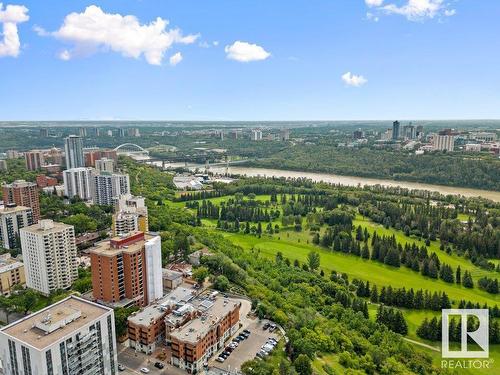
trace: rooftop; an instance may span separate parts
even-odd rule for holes
[[[21,229],[21,231],[32,233],[41,233],[45,234],[49,233],[58,232],[64,229],[72,228],[73,226],[58,222],[55,222],[51,220],[46,219],[44,220],[40,220],[40,222],[36,224]]]
[[[19,206],[12,204],[8,204],[1,208],[0,209],[0,215],[4,214],[8,214],[13,213],[30,210],[32,209],[30,207],[20,206]]]
[[[155,236],[141,232],[132,232],[125,236],[118,236],[114,237],[110,240],[106,240],[98,243],[93,247],[89,249],[90,253],[91,253],[103,256],[114,256],[121,253],[134,253],[143,249],[145,242],[154,238]]]
[[[52,344],[56,343],[71,333],[79,330],[88,324],[112,311],[112,309],[85,300],[75,296],[70,296],[44,309],[32,314],[1,329],[0,333],[8,335],[37,349],[41,350]]]
[[[211,330],[214,325],[218,323],[232,311],[240,303],[235,300],[221,297],[218,297],[214,300],[205,299],[196,301],[195,307],[202,312],[201,316],[192,320],[179,329],[171,332],[171,337],[175,338],[179,341],[195,344]]]
[[[187,303],[193,299],[195,290],[186,285],[182,285],[173,290],[154,303],[142,309],[129,317],[128,320],[135,325],[141,325],[148,326],[153,321],[164,316],[166,311],[172,309],[177,306],[181,306]]]

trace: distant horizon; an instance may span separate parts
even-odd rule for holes
[[[489,122],[500,122],[500,118],[420,118],[416,119],[408,118],[396,118],[392,119],[306,119],[302,119],[286,120],[288,119],[274,120],[265,119],[259,120],[242,120],[244,119],[232,120],[208,119],[207,120],[177,119],[121,119],[99,120],[75,119],[59,119],[53,120],[49,119],[33,120],[0,120],[0,127],[6,124],[20,124],[25,123],[29,124],[36,123],[55,123],[59,125],[62,123],[96,123],[100,124],[113,123],[173,123],[177,124],[194,123],[210,123],[214,122],[221,123],[315,123],[328,123],[351,122],[355,123],[376,122],[391,122],[395,121],[406,122],[468,122],[476,121]]]

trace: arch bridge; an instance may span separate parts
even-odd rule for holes
[[[130,143],[124,143],[114,148],[114,151],[116,151],[118,155],[123,155],[130,156],[136,158],[148,158],[149,156],[149,151],[140,146],[136,144]]]

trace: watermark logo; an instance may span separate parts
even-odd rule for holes
[[[488,309],[442,309],[442,358],[489,358],[489,313]],[[450,345],[449,328],[450,316],[459,316],[460,318],[461,331],[460,344],[460,350],[451,350]],[[470,316],[475,316],[480,323],[474,331],[467,331],[467,321]],[[481,350],[468,350],[467,343],[469,336],[478,345]]]

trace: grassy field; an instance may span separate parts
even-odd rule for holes
[[[397,268],[355,256],[331,251],[312,244],[312,237],[308,231],[296,232],[291,229],[281,228],[281,232],[272,235],[264,234],[259,238],[254,235],[246,235],[242,233],[219,232],[235,244],[241,246],[245,250],[257,250],[262,257],[273,260],[279,251],[292,261],[297,260],[302,263],[306,261],[308,253],[313,250],[318,251],[321,257],[321,267],[327,275],[333,270],[348,274],[351,280],[355,278],[367,281],[380,287],[390,285],[394,288],[410,288],[441,292],[446,292],[453,302],[463,299],[490,305],[500,304],[500,295],[493,295],[481,290],[477,287],[477,279],[484,276],[498,278],[498,273],[487,271],[473,265],[468,259],[452,254],[448,254],[439,248],[440,241],[432,241],[428,249],[429,253],[436,252],[441,262],[452,266],[454,270],[460,265],[462,273],[466,270],[470,271],[475,282],[475,289],[468,289],[456,284],[451,284],[424,276],[405,267]],[[395,235],[397,241],[403,244],[416,242],[419,246],[425,245],[423,241],[415,237],[407,237],[402,231],[398,231],[392,228],[387,229],[358,214],[353,224],[367,229],[371,235],[375,230],[380,235]],[[407,337],[414,340],[438,347],[441,343],[434,343],[423,340],[416,335],[416,330],[424,318],[440,317],[440,312],[402,309],[408,324],[409,331]],[[316,374],[328,374],[324,369],[328,367],[339,373],[344,373],[345,369],[338,363],[338,356],[333,354],[325,354],[317,358],[313,365]],[[500,345],[490,346],[490,358],[500,365]],[[431,355],[436,365],[440,367],[441,356],[439,352],[428,349],[412,344]],[[490,370],[460,370],[457,374],[483,374],[498,373]],[[216,220],[202,220],[202,224],[215,230]],[[370,317],[375,318],[377,305],[369,305]],[[211,198],[214,203],[226,201],[231,197]],[[268,195],[256,196],[256,200],[263,201],[270,200]],[[186,203],[169,203],[182,207]],[[459,220],[467,220],[467,215],[462,215]]]
[[[347,273],[350,277],[369,281],[380,286],[404,287],[418,289],[426,289],[430,291],[445,291],[451,299],[456,301],[462,299],[493,305],[500,303],[500,295],[492,295],[476,288],[472,289],[465,288],[460,285],[453,284],[423,276],[419,273],[404,267],[398,268],[392,267],[375,261],[367,260],[351,255],[327,250],[308,243],[303,233],[283,232],[272,236],[264,235],[260,238],[239,233],[223,233],[227,238],[244,249],[258,249],[261,255],[269,259],[274,259],[277,252],[281,253],[292,261],[296,259],[302,263],[306,261],[308,253],[312,250],[319,251],[321,258],[321,268],[328,274],[333,270]]]

